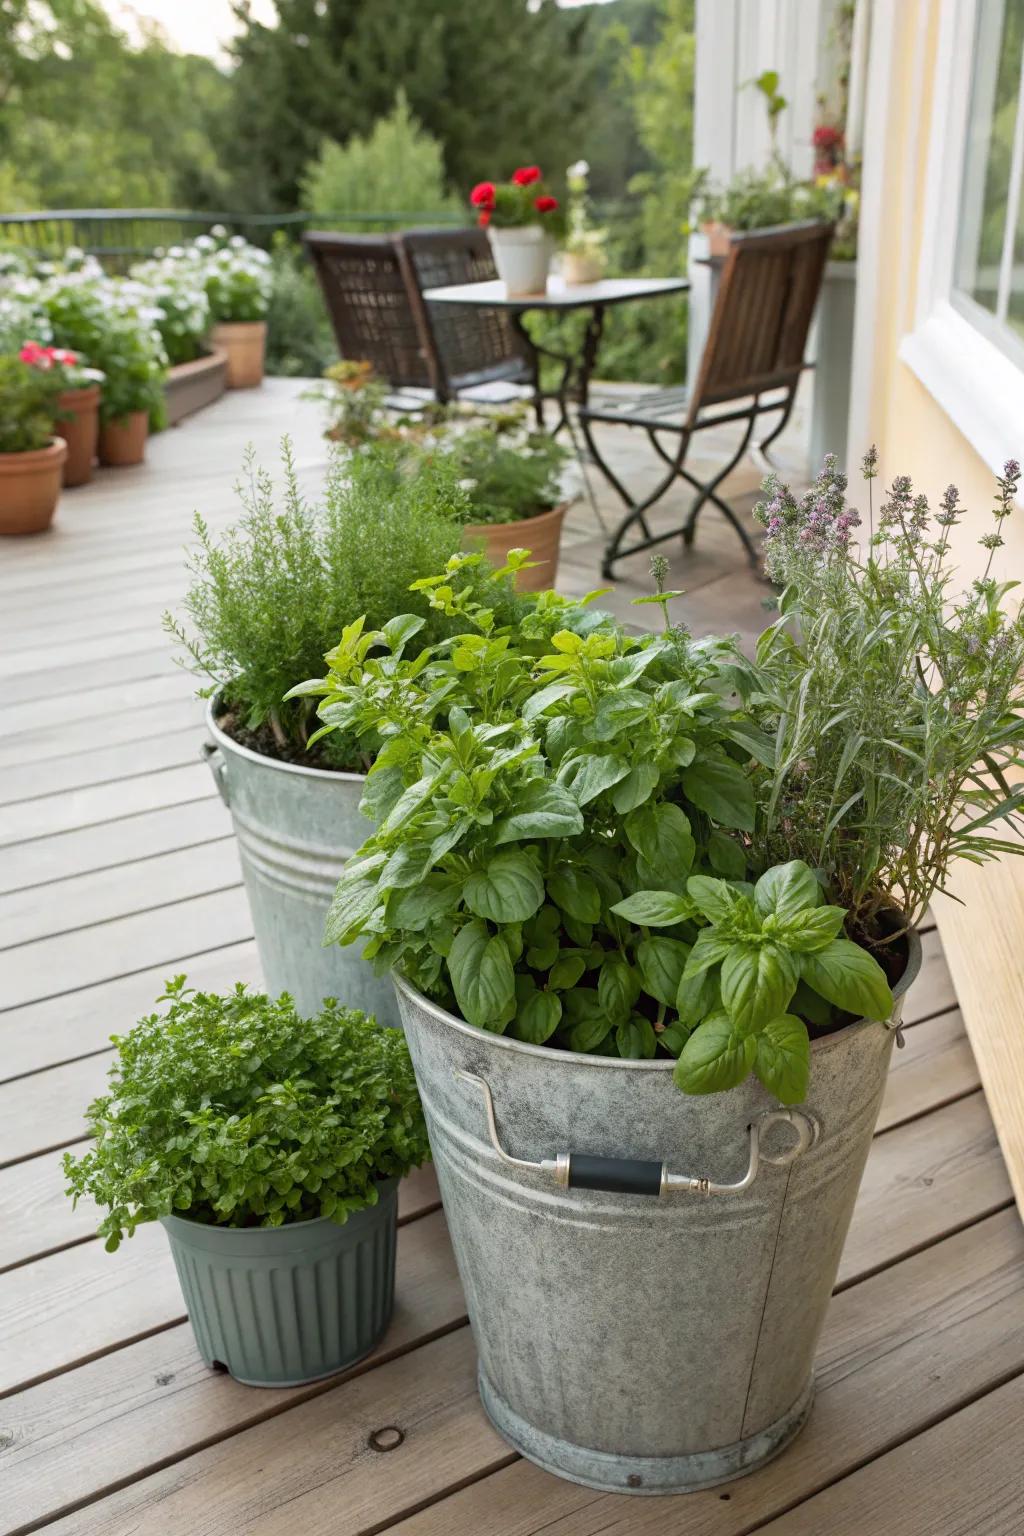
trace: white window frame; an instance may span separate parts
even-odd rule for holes
[[[913,330],[901,340],[899,355],[989,467],[999,471],[1008,456],[1019,456],[1024,444],[1024,347],[1017,348],[992,314],[953,287],[973,69],[977,0],[942,0],[933,87],[922,235]],[[998,328],[1001,342],[992,339]]]

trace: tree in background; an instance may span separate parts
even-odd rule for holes
[[[300,206],[316,214],[419,213],[457,213],[462,202],[446,191],[443,146],[423,129],[411,112],[404,89],[399,89],[391,112],[377,121],[367,136],[355,135],[344,146],[328,138],[322,142],[318,156],[307,166],[300,185]],[[356,227],[368,231],[376,226],[360,221]]]
[[[223,148],[232,159],[238,207],[293,209],[300,204],[302,175],[326,138],[344,146],[355,135],[367,136],[394,107],[396,87],[402,85],[413,115],[443,147],[446,176],[451,187],[464,192],[482,173],[510,169],[528,157],[542,159],[555,170],[584,153],[588,115],[593,103],[594,60],[587,46],[587,10],[562,10],[551,0],[388,0],[277,0],[278,23],[271,27],[254,19],[248,0],[237,0],[235,11],[243,27],[233,47],[235,65],[231,127]]]
[[[227,187],[217,157],[218,119],[230,96],[230,84],[211,61],[170,51],[160,28],[145,24],[141,47],[131,47],[95,0],[0,0],[0,208],[50,207],[216,205]]]

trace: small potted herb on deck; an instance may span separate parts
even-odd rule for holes
[[[142,1222],[159,1219],[167,1232],[198,1347],[207,1365],[221,1364],[240,1381],[257,1386],[293,1385],[343,1370],[370,1351],[386,1331],[392,1310],[398,1179],[430,1155],[404,1036],[331,1001],[314,1018],[302,1019],[287,996],[273,1002],[240,986],[226,996],[190,992],[178,976],[160,1001],[168,1005],[119,1038],[107,1092],[87,1112],[96,1145],[80,1156],[63,1159],[72,1196],[88,1195],[107,1210],[98,1230],[111,1251]]]
[[[227,381],[229,389],[256,387],[263,381],[268,313],[273,283],[272,261],[267,252],[250,244],[241,236],[225,237],[222,231],[215,249],[206,251],[201,267],[213,325],[211,339],[214,346],[227,353]]]

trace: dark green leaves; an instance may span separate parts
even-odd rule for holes
[[[661,936],[651,936],[641,941],[637,948],[637,961],[644,991],[667,1007],[675,1007],[684,968],[690,952],[690,946],[680,941]]]
[[[727,757],[708,757],[698,759],[682,773],[682,786],[687,799],[721,825],[750,832],[754,830],[754,797],[751,782],[737,764]]]
[[[640,993],[640,977],[622,954],[612,952],[604,961],[599,974],[598,997],[601,1008],[612,1023],[620,1023],[628,1016]]]
[[[547,889],[552,899],[561,910],[581,922],[593,924],[599,921],[601,913],[601,899],[598,887],[594,879],[578,867],[570,864],[561,864],[548,876]]]
[[[839,1008],[871,1019],[886,1020],[891,1016],[894,1005],[892,994],[882,968],[874,958],[858,945],[846,939],[835,939],[818,953],[805,956],[802,969],[803,978],[815,991]]]
[[[754,1067],[755,1073],[767,1090],[786,1105],[800,1104],[806,1098],[810,1067],[810,1045],[807,1028],[802,1020],[789,1013],[784,1013],[768,1022],[757,1038],[757,1051]]]
[[[507,947],[500,934],[492,936],[484,922],[474,919],[462,928],[454,939],[448,958],[448,967],[459,1008],[464,1018],[478,1027],[501,1033],[511,1017],[515,1007],[514,975]]]
[[[534,862],[523,852],[509,852],[492,855],[484,869],[470,875],[464,885],[464,899],[471,912],[496,924],[521,922],[533,916],[544,902],[544,884]]]
[[[757,1055],[757,1037],[740,1032],[724,1010],[719,1010],[701,1023],[688,1038],[678,1059],[674,1074],[676,1083],[684,1092],[699,1095],[723,1091],[736,1086],[746,1078],[753,1066]]]
[[[508,1032],[516,1038],[531,1044],[542,1045],[551,1037],[560,1022],[563,1010],[561,1000],[551,992],[538,990],[530,978],[519,978],[516,989],[519,1000],[517,1010]]]
[[[525,785],[518,797],[515,811],[496,823],[494,841],[499,844],[535,838],[554,838],[573,837],[583,831],[584,823],[578,804],[567,790],[557,784],[535,778]]]

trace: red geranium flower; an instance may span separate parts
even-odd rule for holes
[[[513,172],[512,180],[515,184],[523,187],[531,185],[540,180],[541,176],[540,168],[536,166],[519,167]]]
[[[535,207],[539,213],[545,213],[553,211],[557,209],[559,205],[558,201],[555,197],[548,195],[545,195],[535,198]]]
[[[491,221],[491,211],[488,209],[483,209],[478,216],[478,224],[483,227],[487,227]]]
[[[491,182],[481,182],[474,187],[470,195],[470,202],[474,206],[486,209],[492,209],[495,201],[495,185]]]
[[[842,142],[842,133],[836,127],[823,124],[815,128],[812,141],[815,147],[821,149],[829,149],[839,146]]]

